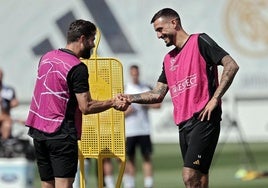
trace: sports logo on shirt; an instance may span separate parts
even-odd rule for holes
[[[182,93],[191,88],[197,85],[197,78],[196,74],[195,74],[188,76],[184,79],[177,82],[176,85],[171,86],[170,89],[171,94],[172,98],[177,96],[181,93]]]
[[[176,59],[175,58],[171,58],[170,62],[170,66],[169,70],[171,71],[175,71],[177,69],[178,65],[175,65],[176,61]]]

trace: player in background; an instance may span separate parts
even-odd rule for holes
[[[124,182],[124,188],[135,188],[136,162],[136,152],[139,147],[143,159],[142,166],[144,178],[144,188],[153,188],[153,169],[152,158],[153,146],[151,140],[151,125],[150,118],[148,113],[150,109],[154,108],[156,109],[161,107],[161,103],[151,104],[133,104],[125,111],[125,119],[126,141],[126,148],[127,160],[123,184]],[[140,73],[138,65],[131,65],[129,69],[130,82],[125,85],[125,94],[145,92],[151,90],[151,87],[144,83],[140,81]]]

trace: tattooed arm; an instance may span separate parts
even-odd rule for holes
[[[153,90],[142,93],[136,94],[122,94],[121,97],[126,97],[130,103],[150,104],[158,103],[162,102],[168,90],[168,88],[167,84],[161,83],[162,82],[157,82],[156,86]]]
[[[208,103],[200,114],[199,117],[201,120],[202,122],[207,116],[207,120],[209,120],[212,112],[218,104],[219,101],[226,91],[227,91],[231,84],[239,68],[239,67],[236,62],[235,62],[231,56],[227,55],[221,60],[221,64],[222,64],[224,68],[222,73],[221,78],[219,85],[210,101]]]
[[[120,98],[115,97],[111,99],[101,101],[97,100],[93,100],[89,91],[82,93],[76,93],[76,97],[78,102],[78,105],[80,110],[84,115],[97,113],[102,112],[111,108],[113,108],[117,110],[124,111],[128,108],[129,104],[127,100],[124,98],[118,99]]]
[[[215,98],[219,100],[224,94],[230,86],[239,68],[239,67],[236,63],[231,56],[228,55],[224,57],[221,62],[224,68],[222,73],[220,83],[213,96],[213,98]]]

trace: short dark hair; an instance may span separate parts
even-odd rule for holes
[[[156,20],[161,17],[171,18],[179,20],[178,21],[180,25],[181,21],[180,23],[180,17],[178,13],[174,10],[170,8],[164,8],[160,10],[153,16],[153,17],[151,21],[151,24],[155,22],[155,20]]]
[[[130,67],[130,69],[139,69],[139,66],[135,64],[132,64]]]
[[[67,43],[75,42],[79,38],[83,35],[88,38],[89,37],[96,34],[96,26],[92,23],[89,21],[84,20],[80,19],[71,23],[68,30],[67,35]]]

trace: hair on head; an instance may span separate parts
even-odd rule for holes
[[[154,21],[161,17],[163,17],[177,19],[179,22],[180,24],[180,17],[178,13],[174,10],[170,8],[164,8],[160,10],[153,16],[153,17],[151,21],[151,23],[152,23],[156,22]]]
[[[78,20],[76,20],[70,24],[67,34],[67,43],[75,42],[75,41],[83,35],[88,38],[89,37],[96,34],[96,27],[92,22],[80,19]]]

